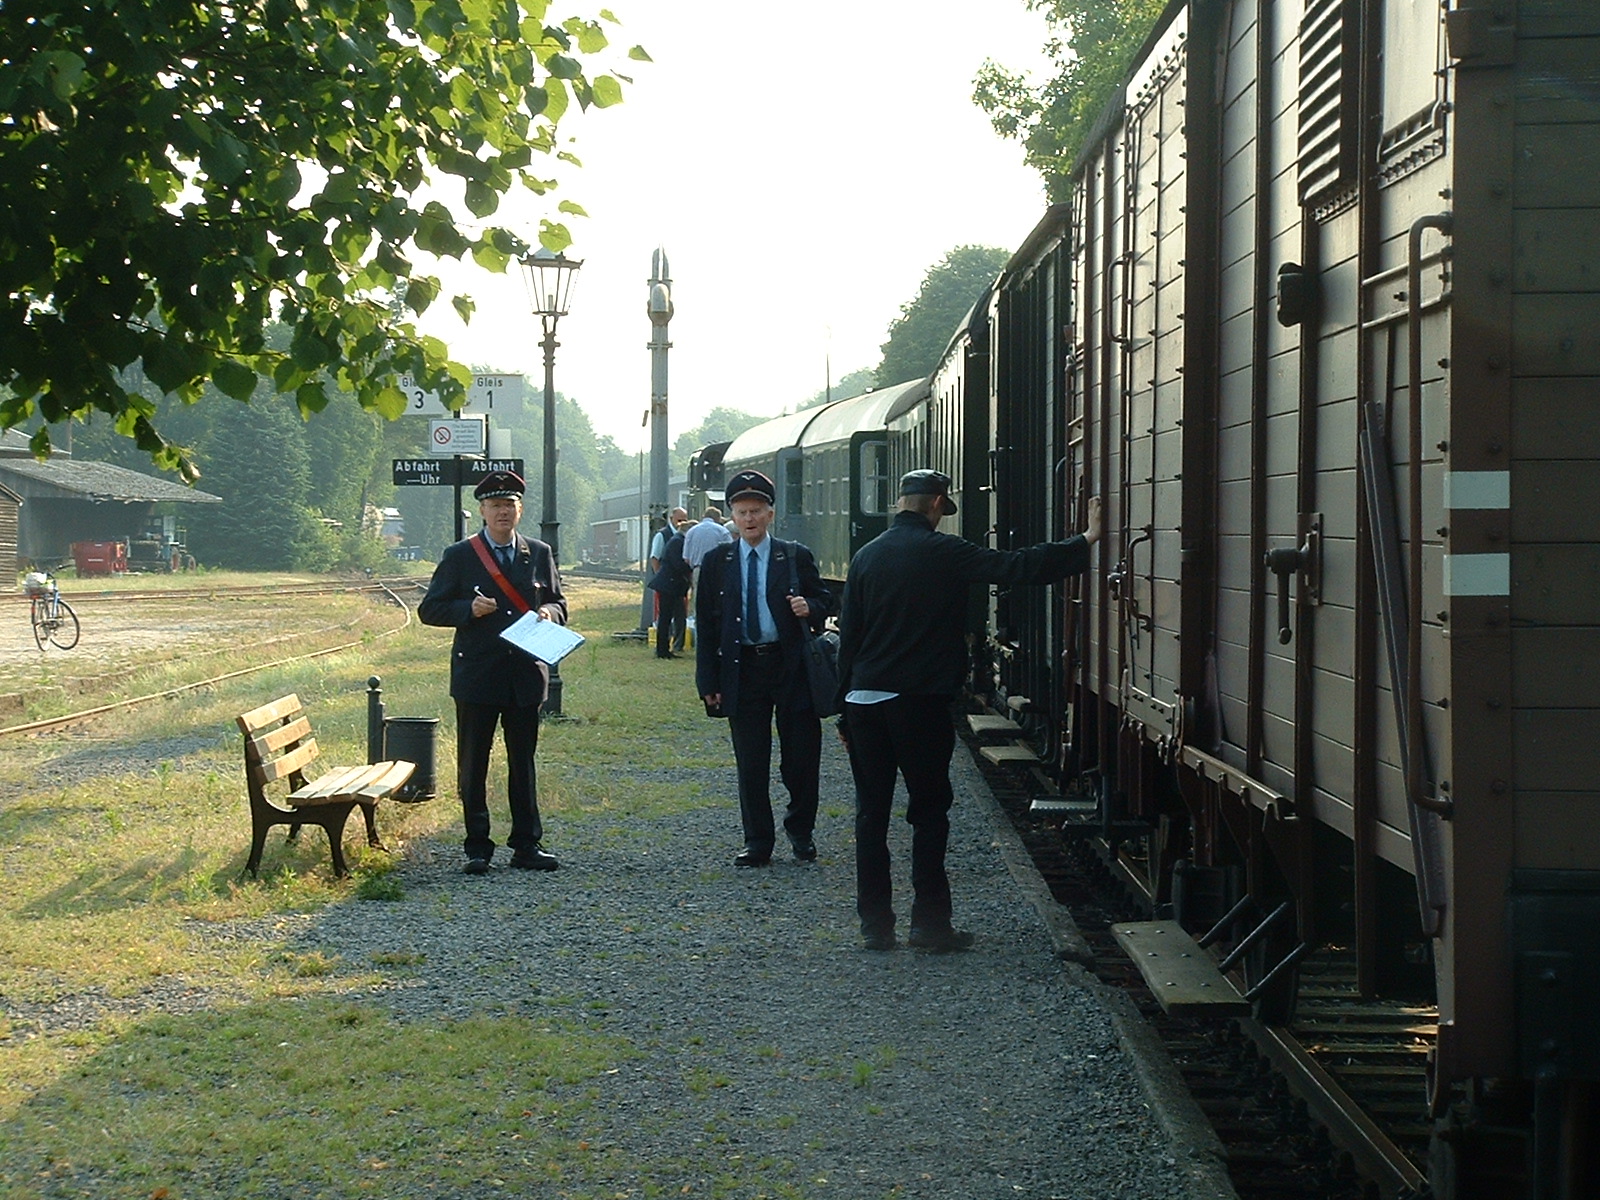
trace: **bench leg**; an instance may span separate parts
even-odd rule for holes
[[[366,829],[368,846],[373,848],[384,849],[377,831],[375,821],[376,801],[361,802]]]

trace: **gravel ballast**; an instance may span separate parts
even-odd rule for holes
[[[400,871],[405,897],[398,902],[347,904],[301,919],[290,948],[332,958],[352,973],[353,995],[406,1021],[537,1011],[551,1001],[638,1050],[597,1082],[590,1138],[635,1161],[772,1160],[795,1195],[807,1197],[1122,1197],[1155,1200],[1221,1195],[1205,1138],[1190,1142],[1149,1091],[1149,1071],[1124,1050],[1113,1005],[1089,976],[1055,956],[1045,923],[1006,864],[1004,820],[963,748],[958,747],[949,862],[958,925],[978,935],[971,952],[941,955],[906,948],[878,954],[861,949],[855,916],[849,765],[829,729],[825,737],[818,863],[795,863],[782,840],[770,868],[738,871],[731,863],[740,843],[731,758],[726,769],[652,767],[638,773],[656,780],[676,774],[714,799],[684,814],[547,822],[546,846],[562,858],[557,873],[511,871],[503,847],[487,877],[463,877],[455,845],[412,846]],[[902,939],[909,907],[909,838],[901,795],[891,837]],[[371,964],[386,956],[415,962],[371,988]],[[594,776],[595,786],[626,790],[610,769]],[[661,1195],[698,1182],[656,1177]],[[504,833],[504,803],[494,807],[497,836]],[[618,1178],[618,1195],[639,1181]]]

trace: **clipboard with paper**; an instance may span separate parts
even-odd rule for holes
[[[523,651],[548,664],[556,664],[585,641],[583,637],[557,622],[542,619],[530,609],[498,635]]]

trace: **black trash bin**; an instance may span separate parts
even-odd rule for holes
[[[386,717],[384,759],[409,761],[415,764],[415,770],[405,785],[394,794],[393,799],[403,802],[417,802],[433,798],[436,794],[436,746],[439,717]]]

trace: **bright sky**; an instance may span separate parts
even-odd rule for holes
[[[553,199],[531,197],[502,207],[495,221],[531,231],[562,197],[581,203],[589,216],[567,219],[575,240],[568,254],[583,261],[569,315],[559,324],[555,384],[626,451],[647,447],[651,373],[646,307],[652,252],[661,245],[669,255],[675,316],[669,328],[669,441],[720,405],[768,416],[794,407],[848,371],[876,365],[889,326],[934,263],[962,243],[1017,247],[1046,208],[1042,186],[1016,143],[1002,141],[970,99],[972,79],[986,57],[1039,75],[1047,29],[1021,0],[820,0],[804,5],[753,3],[747,0],[610,0],[623,26],[611,36],[621,50],[641,43],[655,61],[621,65],[634,79],[621,106],[566,118],[562,126],[584,166],[564,173]],[[478,300],[478,314],[463,328],[442,299],[423,327],[448,342],[457,361],[528,377],[531,400],[543,385],[539,335],[520,276],[442,271],[448,295],[465,289]]]

